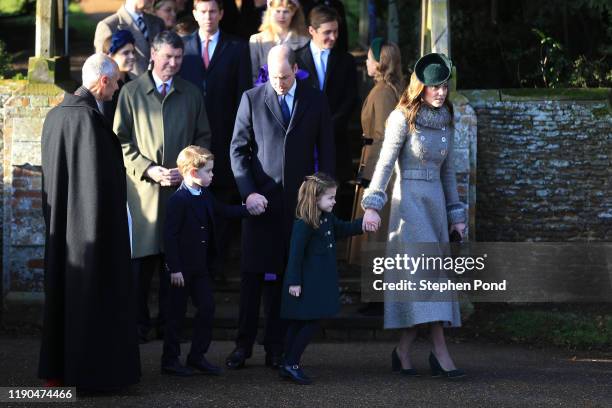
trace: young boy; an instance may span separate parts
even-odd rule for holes
[[[216,375],[221,374],[221,369],[207,361],[205,357],[211,338],[214,303],[208,266],[218,249],[215,239],[215,222],[218,217],[243,217],[249,214],[244,205],[229,206],[218,203],[207,188],[211,183],[213,176],[213,155],[206,149],[196,146],[189,146],[181,151],[177,159],[177,166],[183,178],[183,182],[176,192],[168,200],[164,234],[166,269],[169,275],[171,285],[168,296],[169,303],[162,358],[162,374],[190,376],[196,371]],[[188,296],[196,308],[191,349],[184,366],[179,362],[180,348],[179,334],[186,311]]]

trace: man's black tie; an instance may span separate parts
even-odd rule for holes
[[[290,123],[291,115],[290,110],[286,101],[286,95],[282,95],[280,98],[280,106],[283,119],[286,128],[289,124]]]

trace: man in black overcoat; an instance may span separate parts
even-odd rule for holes
[[[307,71],[310,75],[306,80],[311,87],[321,90],[327,97],[331,111],[336,145],[336,176],[340,182],[344,182],[353,177],[350,142],[347,131],[348,123],[358,100],[357,89],[357,73],[354,59],[352,55],[338,47],[338,34],[340,17],[334,9],[324,6],[317,6],[309,13],[309,25],[308,29],[312,39],[307,45],[296,51],[299,68]]]
[[[193,15],[199,26],[198,30],[183,38],[185,49],[179,75],[197,86],[203,93],[212,136],[211,143],[211,150],[215,157],[215,182],[212,187],[212,191],[221,202],[239,204],[241,200],[234,179],[229,158],[229,148],[232,136],[237,109],[243,92],[252,87],[248,42],[219,29],[220,22],[225,19],[225,3],[220,0],[194,0]],[[226,221],[221,220],[219,227],[219,238],[223,252],[219,254],[211,271],[216,278],[224,278],[223,261],[231,236],[240,229],[238,220],[226,220],[232,225],[227,225]]]
[[[117,87],[118,69],[114,61],[104,54],[95,54],[87,59],[83,67],[83,85],[73,94],[66,93],[62,103],[50,111],[45,120],[42,138],[43,209],[46,231],[44,268],[45,278],[45,300],[43,329],[38,376],[51,383],[97,390],[117,388],[137,383],[140,377],[140,364],[136,324],[134,283],[130,263],[130,238],[125,171],[120,143],[100,110],[103,101],[110,100]]]
[[[242,227],[242,255],[239,327],[235,350],[226,358],[226,365],[231,368],[243,367],[246,358],[250,358],[257,331],[261,295],[263,291],[266,316],[265,332],[263,341],[266,352],[266,365],[274,367],[280,363],[284,331],[279,315],[283,272],[285,268],[298,191],[305,176],[315,172],[315,150],[319,170],[330,174],[334,174],[334,144],[329,109],[324,94],[295,79],[297,68],[294,52],[284,44],[272,48],[268,56],[269,82],[244,93],[239,107],[230,150],[232,169],[241,195],[250,211],[256,210],[264,215],[244,219]]]

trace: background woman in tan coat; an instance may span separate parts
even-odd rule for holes
[[[361,182],[356,194],[355,200],[353,219],[362,217],[364,213],[360,205],[364,189],[368,187],[384,140],[385,125],[387,118],[396,106],[404,86],[404,81],[401,69],[401,54],[398,46],[391,42],[386,42],[380,37],[374,39],[369,49],[366,64],[368,76],[374,79],[375,85],[371,90],[363,104],[361,112],[361,120],[364,143],[370,143],[363,146],[358,178]],[[350,263],[358,263],[358,256],[364,242],[386,242],[388,234],[389,207],[384,207],[380,213],[382,224],[377,232],[352,238],[349,259]],[[393,186],[393,179],[388,185]]]
[[[306,45],[310,39],[307,32],[304,15],[301,6],[297,0],[268,0],[268,4],[258,33],[251,36],[249,42],[250,54],[252,69],[253,83],[255,83],[258,77],[260,68],[267,63],[267,59],[268,53],[272,47],[276,45],[285,44],[295,51],[296,50]]]

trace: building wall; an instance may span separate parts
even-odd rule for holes
[[[478,241],[610,241],[612,237],[612,119],[609,99],[610,89],[589,90],[463,91],[476,111],[478,120],[476,237]]]

